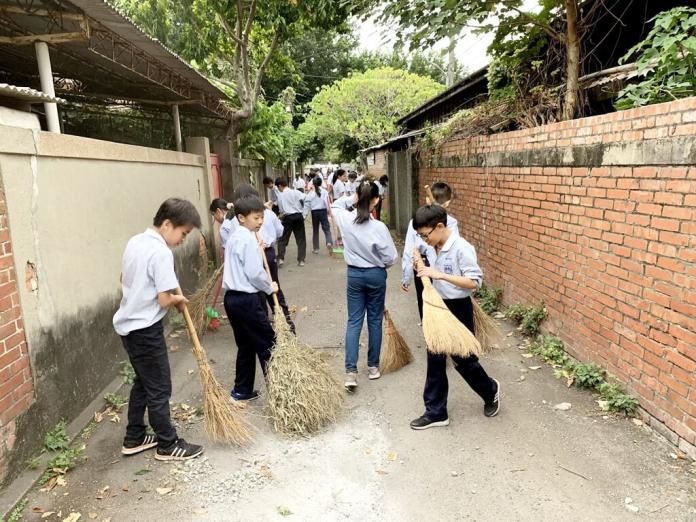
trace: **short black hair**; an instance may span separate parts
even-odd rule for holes
[[[187,200],[179,198],[169,198],[161,204],[153,220],[153,225],[158,228],[163,224],[165,220],[170,220],[174,227],[187,226],[191,226],[197,228],[201,228],[201,218],[197,210],[193,204]]]
[[[227,211],[228,209],[228,205],[226,201],[222,198],[216,198],[212,200],[212,201],[209,208],[211,213],[215,213],[218,210],[223,210]]]
[[[442,206],[435,204],[430,205],[424,205],[417,210],[413,219],[413,226],[414,230],[418,230],[419,228],[430,227],[435,227],[441,222],[445,227],[447,224],[447,213]]]
[[[350,172],[348,176],[350,180],[356,180],[358,175],[357,174],[354,170],[353,172]]]
[[[260,197],[259,192],[251,185],[247,183],[243,183],[236,188],[233,195],[235,201],[244,197],[251,196]]]
[[[275,181],[275,185],[279,187],[287,186],[287,182],[285,179],[278,177]]]
[[[234,206],[236,216],[240,216],[240,215],[245,217],[252,213],[257,212],[263,213],[265,209],[263,202],[256,196],[250,195],[241,198],[235,201]]]
[[[275,183],[274,182],[273,179],[267,176],[263,178],[263,184],[266,185],[270,183],[271,184]]]
[[[388,183],[389,179],[387,175],[384,175],[379,178],[379,182],[382,184],[388,185]]]
[[[447,183],[443,182],[436,182],[431,185],[431,190],[435,203],[443,204],[452,199],[452,189]]]

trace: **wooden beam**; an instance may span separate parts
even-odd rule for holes
[[[35,35],[18,36],[10,37],[0,37],[0,44],[19,45],[29,45],[38,42],[44,42],[48,44],[54,44],[89,40],[89,36],[83,32],[73,32],[69,33],[62,33]]]
[[[16,14],[20,15],[33,16],[47,17],[80,22],[84,22],[85,18],[82,14],[61,11],[52,11],[41,9],[33,9],[14,6],[0,6],[0,13]]]

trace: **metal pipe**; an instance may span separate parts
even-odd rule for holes
[[[179,109],[178,105],[174,104],[172,107],[172,113],[174,128],[174,132],[177,151],[183,151],[182,143],[182,139],[180,122]]]
[[[55,93],[49,52],[48,45],[44,42],[35,42],[35,48],[40,78],[41,88],[44,93],[54,97]],[[48,131],[60,134],[60,123],[57,108],[57,104],[52,102],[44,102]]]

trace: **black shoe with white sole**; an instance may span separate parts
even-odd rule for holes
[[[230,394],[233,400],[238,401],[253,401],[258,399],[260,395],[258,390],[254,390],[250,393],[242,393],[232,390]]]
[[[153,434],[146,434],[141,441],[137,441],[126,438],[124,440],[121,453],[128,456],[137,454],[157,446],[156,436]]]
[[[496,382],[496,392],[492,401],[492,402],[484,404],[484,415],[487,417],[493,417],[497,415],[499,411],[500,407],[500,384],[496,379],[492,379]]]
[[[187,443],[184,439],[180,438],[170,446],[166,448],[158,447],[155,456],[155,460],[166,461],[176,461],[187,460],[199,456],[203,451],[203,446]]]
[[[422,430],[434,427],[439,427],[448,426],[450,422],[448,417],[444,420],[436,421],[432,420],[425,415],[411,421],[410,427],[415,430]]]

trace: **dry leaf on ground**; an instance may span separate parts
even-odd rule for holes
[[[69,516],[63,519],[63,522],[76,522],[81,518],[81,514],[77,512],[71,512]]]
[[[173,491],[173,488],[169,487],[163,487],[159,488],[156,488],[157,493],[161,495],[166,495]]]

